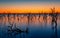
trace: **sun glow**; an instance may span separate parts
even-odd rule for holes
[[[51,13],[51,8],[55,7],[55,10],[56,12],[60,12],[60,7],[59,3],[55,2],[24,2],[20,3],[18,2],[16,3],[4,3],[0,4],[1,5],[0,8],[0,13]]]

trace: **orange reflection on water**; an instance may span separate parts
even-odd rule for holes
[[[8,22],[8,17],[6,15],[5,17],[1,17],[3,18],[2,22],[4,23],[2,24],[7,24]]]
[[[39,22],[38,18],[40,18],[38,16],[34,16],[30,19],[32,19],[31,22],[33,24],[38,24]]]
[[[60,17],[57,17],[57,23],[60,24]]]
[[[42,15],[40,17],[39,16],[31,16],[31,18],[28,19],[28,16],[24,16],[25,15],[17,16],[17,15],[16,16],[11,15],[11,16],[8,17],[7,15],[6,16],[0,17],[0,24],[2,23],[2,24],[8,24],[9,23],[9,24],[14,24],[15,23],[17,24],[17,27],[18,25],[27,25],[28,23],[31,23],[31,24],[38,25],[40,24],[40,25],[45,25],[45,23],[50,24],[52,23],[52,20],[53,18],[51,16],[47,16],[46,18]],[[58,18],[57,18],[57,23],[60,23],[60,17],[58,16]],[[45,19],[44,19],[45,18]],[[28,20],[29,20],[29,21]]]
[[[20,16],[19,19],[20,24],[27,24],[28,20],[27,16]]]
[[[51,16],[47,16],[47,24],[51,24],[52,21],[52,17]]]
[[[39,20],[40,24],[43,24],[44,22],[43,16],[40,16]]]

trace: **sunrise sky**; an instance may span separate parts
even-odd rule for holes
[[[0,13],[9,13],[7,12],[14,13],[22,13],[20,12],[24,13],[28,12],[27,13],[29,12],[34,13],[37,12],[35,13],[42,12],[51,12],[50,8],[51,8],[55,7],[56,9],[55,8],[56,12],[58,12],[56,11],[60,12],[60,0],[0,0]]]

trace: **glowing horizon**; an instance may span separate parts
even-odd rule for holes
[[[58,2],[54,1],[53,3],[53,1],[49,2],[44,1],[46,2],[42,1],[44,2],[37,1],[33,1],[35,2],[11,2],[7,3],[9,2],[0,3],[0,13],[5,13],[3,12],[8,13],[8,12],[13,13],[28,13],[29,12],[33,13],[37,12],[35,13],[44,12],[48,12],[48,13],[52,11],[50,9],[54,7],[57,8],[55,10],[56,12],[60,12],[60,5],[59,4],[60,2],[56,1]]]

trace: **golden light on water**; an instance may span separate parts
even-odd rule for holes
[[[0,18],[0,22],[5,23],[13,23],[11,24],[15,23],[19,24],[17,23],[24,24],[28,24],[28,17],[27,16],[21,17],[23,16],[17,17],[18,16],[13,17],[13,16],[8,17],[7,16],[3,17],[1,20]],[[36,24],[34,25],[39,24],[44,24],[45,22],[46,19],[46,21],[49,25],[50,24],[52,20],[52,17],[51,16],[47,16],[47,18],[44,20],[43,18],[45,17],[41,16],[40,17],[36,16],[36,18],[34,15],[31,19],[30,17],[30,20],[29,20],[31,24]],[[59,17],[58,19],[60,20]],[[9,19],[8,20],[8,18],[9,18]],[[19,19],[19,20],[18,21],[18,19]]]

